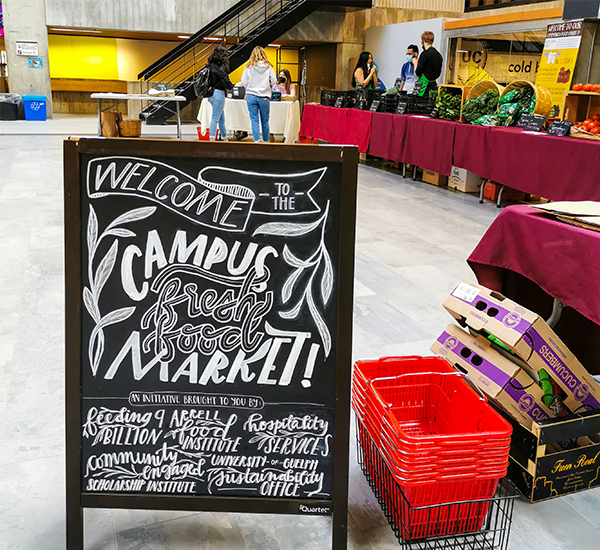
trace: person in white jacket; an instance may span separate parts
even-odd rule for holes
[[[262,142],[269,142],[269,123],[271,92],[273,87],[277,81],[274,70],[267,57],[265,50],[261,47],[257,46],[253,50],[249,60],[244,69],[241,81],[246,90],[246,99],[251,121],[253,138],[255,142],[260,142],[260,130],[262,125]]]

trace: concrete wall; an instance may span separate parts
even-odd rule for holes
[[[48,48],[48,39],[45,14],[44,0],[3,0],[6,50],[8,59],[8,69],[10,92],[22,95],[30,94],[37,95],[45,95],[47,99],[47,116],[52,117],[52,96],[50,84]],[[16,41],[38,42],[39,53],[38,57],[42,59],[42,68],[29,68],[29,57],[16,55]]]
[[[193,34],[235,4],[237,0],[45,0],[48,26],[117,29],[133,31],[173,32]]]

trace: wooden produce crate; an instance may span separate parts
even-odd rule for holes
[[[600,114],[600,93],[595,92],[573,91],[569,91],[565,93],[562,112],[563,120],[574,123],[581,122],[591,117],[595,114]]]
[[[461,93],[461,105],[459,117],[457,120],[460,121],[462,118],[462,109],[467,97],[469,93],[473,86],[463,86],[444,84],[438,86],[438,95],[441,91],[443,87],[447,89],[452,92],[450,93],[456,94]],[[437,105],[437,99],[436,102]]]
[[[600,486],[600,443],[594,443],[590,438],[598,439],[600,428],[600,410],[592,411],[544,420],[534,424],[530,431],[498,407],[490,403],[513,427],[508,472],[508,477],[526,497],[532,503],[578,492]],[[567,450],[561,450],[557,443],[575,440],[580,446]]]

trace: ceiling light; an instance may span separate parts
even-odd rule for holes
[[[276,44],[270,44],[267,46],[277,48],[281,47],[280,45]]]
[[[90,33],[101,33],[102,31],[95,30],[79,29],[73,29],[53,28],[48,29],[51,31],[64,32],[69,32]]]
[[[188,39],[191,37],[189,36],[183,35],[179,35],[178,38],[183,39]]]
[[[211,37],[204,37],[204,40],[209,41],[222,41],[222,39],[221,38]]]

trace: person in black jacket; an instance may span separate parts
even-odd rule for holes
[[[443,62],[443,58],[439,52],[433,47],[434,35],[432,31],[426,31],[421,36],[421,41],[423,52],[418,59],[414,58],[413,63],[418,81],[422,83],[421,90],[419,94],[421,96],[425,95],[427,91],[437,89],[437,85],[436,80],[441,76]]]
[[[227,136],[224,111],[225,103],[226,91],[234,87],[229,78],[229,67],[228,50],[222,45],[218,45],[213,51],[208,60],[211,78],[211,85],[214,89],[213,94],[208,100],[212,107],[212,115],[209,132],[209,138],[212,142],[216,139],[217,127],[218,124],[220,135],[222,140],[226,140]]]

